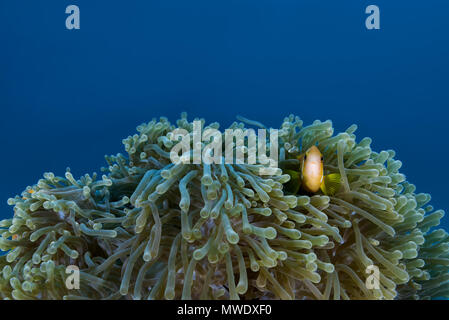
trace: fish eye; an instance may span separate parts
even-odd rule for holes
[[[321,161],[325,160],[324,159],[322,155],[321,157]]]
[[[304,155],[304,160],[308,159],[307,158],[307,155]]]

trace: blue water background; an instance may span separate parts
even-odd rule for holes
[[[37,181],[43,172],[50,171],[62,176],[69,165],[76,176],[95,171],[105,164],[103,155],[123,152],[121,140],[134,132],[136,126],[154,117],[165,116],[174,122],[182,111],[187,111],[190,117],[203,117],[210,122],[219,121],[225,128],[240,114],[276,127],[290,113],[298,114],[305,122],[332,119],[336,130],[343,130],[355,122],[359,125],[358,138],[372,137],[374,150],[394,149],[403,163],[402,172],[418,187],[417,192],[431,192],[435,208],[449,208],[448,173],[449,41],[449,0],[407,1],[386,1],[246,0],[199,0],[103,1],[82,0],[60,1],[2,1],[0,5],[0,202],[0,218],[12,216],[12,210],[5,201]],[[381,30],[369,31],[365,28],[365,7],[370,4],[379,5],[381,12]],[[81,29],[69,31],[65,27],[65,8],[70,4],[79,5],[81,12]],[[447,216],[444,225],[449,226]]]

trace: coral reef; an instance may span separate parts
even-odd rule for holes
[[[109,167],[103,169],[102,177],[87,174],[76,180],[68,169],[63,178],[47,172],[36,185],[27,187],[21,195],[7,200],[14,208],[14,217],[0,222],[0,249],[8,253],[0,257],[0,294],[3,299],[426,299],[449,295],[449,236],[443,229],[429,230],[439,224],[444,212],[429,205],[430,195],[415,192],[415,188],[399,171],[402,162],[394,159],[396,152],[389,150],[378,153],[371,150],[369,137],[356,142],[355,125],[335,135],[330,121],[316,121],[306,127],[298,117],[288,116],[279,130],[279,146],[280,168],[271,176],[259,176],[260,164],[172,164],[168,155],[174,143],[170,134],[176,127],[192,132],[192,122],[183,114],[175,127],[165,117],[137,127],[138,133],[123,140],[127,155],[106,156]],[[325,173],[341,173],[343,188],[334,196],[296,194],[288,194],[283,186],[290,178],[281,169],[298,166],[295,156],[315,144],[323,152]],[[66,266],[78,266],[80,273],[80,289],[68,289],[66,285]],[[374,265],[380,269],[379,288],[366,287],[367,269]],[[230,129],[245,129],[245,123],[235,122]],[[218,128],[217,122],[207,125],[201,120],[204,128]]]

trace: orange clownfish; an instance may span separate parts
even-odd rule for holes
[[[32,189],[26,191],[30,194],[33,194],[35,191]],[[23,201],[24,200],[28,199],[26,197],[22,197]]]
[[[326,195],[332,195],[339,191],[341,184],[341,175],[337,173],[332,173],[324,176],[323,161],[323,157],[320,151],[316,146],[312,146],[303,154],[297,157],[300,163],[299,171],[291,170],[284,170],[290,175],[291,179],[286,186],[292,193],[296,194],[300,189],[308,193],[316,193],[320,190]]]

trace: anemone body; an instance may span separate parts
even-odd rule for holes
[[[371,150],[369,137],[356,142],[355,125],[335,136],[331,121],[317,121],[306,127],[297,116],[287,116],[278,132],[280,168],[271,176],[259,175],[262,164],[172,164],[169,153],[174,144],[171,133],[176,127],[192,132],[193,124],[183,115],[174,126],[165,118],[155,119],[138,127],[138,133],[123,140],[127,155],[106,156],[108,167],[102,168],[103,174],[101,178],[94,174],[75,179],[68,170],[63,178],[47,172],[37,184],[28,187],[21,195],[7,200],[14,208],[14,217],[0,222],[0,249],[8,253],[0,257],[0,296],[4,299],[427,299],[449,295],[449,236],[442,228],[429,231],[438,224],[445,213],[429,205],[430,195],[415,192],[415,188],[399,171],[401,164],[391,149],[377,153]],[[311,194],[288,194],[283,186],[290,179],[282,170],[297,167],[295,157],[315,144],[323,154],[325,174],[338,173],[342,175],[342,187],[335,195]],[[66,283],[68,265],[79,268],[80,289],[69,289]],[[376,287],[366,283],[375,267],[378,271]],[[244,129],[244,123],[235,122],[230,129]],[[202,120],[203,129],[219,127],[216,123],[208,125]]]

